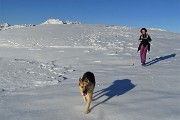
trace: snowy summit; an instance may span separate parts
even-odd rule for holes
[[[0,24],[0,29],[3,28],[11,26],[7,23],[2,23],[4,24]]]
[[[48,19],[48,20],[41,24],[44,24],[42,25],[47,24],[63,24],[63,21],[61,21],[58,19]]]
[[[42,23],[42,25],[51,24],[58,24],[56,25],[61,24],[80,24],[80,22],[75,21],[77,22],[67,21],[62,21],[58,19],[48,19],[48,20]]]
[[[0,30],[4,30],[13,29],[25,27],[35,26],[37,25],[31,24],[25,24],[15,25],[11,25],[7,23],[2,23],[4,24],[0,24]]]

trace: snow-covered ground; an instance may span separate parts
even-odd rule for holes
[[[122,26],[102,25],[40,25],[32,27],[15,29],[0,31],[0,119],[5,120],[95,120],[180,120],[180,65],[180,34],[167,32],[154,29],[147,30],[153,39],[152,44],[151,51],[147,56],[148,65],[145,67],[140,66],[139,54],[137,52],[139,33],[139,29]],[[94,93],[93,101],[91,105],[91,112],[88,114],[84,114],[85,110],[85,104],[82,97],[79,92],[78,83],[79,78],[87,71],[94,72],[96,79],[96,85]]]

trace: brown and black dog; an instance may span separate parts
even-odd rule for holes
[[[86,72],[83,76],[83,77],[79,79],[79,86],[80,92],[83,96],[84,100],[86,104],[86,109],[85,113],[87,114],[91,111],[89,109],[92,99],[93,93],[95,86],[95,77],[93,73],[91,72]]]

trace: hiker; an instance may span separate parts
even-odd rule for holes
[[[150,51],[150,43],[148,43],[152,41],[152,40],[150,36],[148,35],[147,30],[146,28],[143,28],[140,30],[141,34],[139,39],[140,45],[139,43],[138,52],[140,49],[140,54],[141,62],[143,66],[146,64],[146,56],[147,50]]]

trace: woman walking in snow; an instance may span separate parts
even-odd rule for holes
[[[141,43],[139,44],[138,51],[140,50],[140,54],[141,62],[143,66],[146,64],[146,56],[147,50],[150,51],[150,43],[148,43],[152,41],[152,40],[150,36],[148,34],[146,28],[143,28],[140,30],[141,34],[139,40]]]

